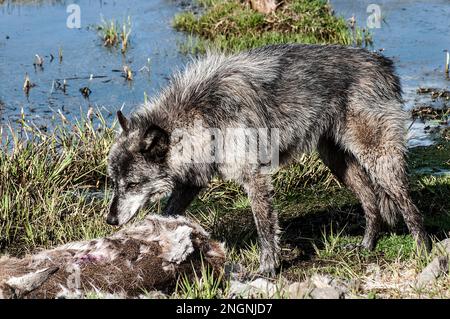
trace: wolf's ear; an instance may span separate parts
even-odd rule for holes
[[[156,125],[152,125],[152,126],[148,128],[140,142],[140,151],[148,161],[155,162],[163,162],[166,154],[169,148],[169,136],[166,131]]]
[[[127,119],[120,110],[118,111],[117,112],[117,117],[120,125],[122,129],[125,133],[128,133],[128,129],[129,129],[128,125],[128,121]]]

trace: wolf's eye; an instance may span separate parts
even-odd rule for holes
[[[140,184],[135,182],[131,182],[126,185],[126,189],[129,190],[134,188],[138,186]]]

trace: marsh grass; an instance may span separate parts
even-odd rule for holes
[[[102,38],[104,42],[103,43],[104,46],[114,46],[118,43],[119,39],[119,29],[115,20],[105,21],[103,18],[101,23],[98,27],[98,29]]]
[[[122,53],[125,53],[127,51],[129,42],[129,38],[131,33],[131,18],[129,15],[126,22],[122,24],[122,28],[120,36],[121,42],[121,49]]]
[[[121,51],[124,55],[129,48],[130,36],[132,29],[131,17],[129,15],[126,20],[122,23],[120,23],[114,19],[106,20],[102,17],[102,21],[97,27],[99,34],[103,41],[103,45],[107,47],[116,47],[120,42],[121,46]]]
[[[173,21],[173,26],[177,29],[197,37],[191,38],[182,45],[182,52],[204,52],[207,47],[217,48],[222,50],[239,51],[269,44],[298,42],[296,43],[329,43],[349,45],[371,44],[371,34],[356,27],[352,33],[345,19],[334,16],[331,8],[327,1],[319,0],[291,0],[283,1],[279,8],[271,14],[265,15],[251,9],[249,3],[236,0],[211,1],[197,1],[202,10],[200,14],[189,11],[176,15]]]
[[[83,118],[73,125],[61,124],[48,133],[42,131],[31,125],[23,118],[19,127],[2,127],[3,133],[0,156],[0,248],[14,254],[21,254],[37,247],[45,247],[83,238],[91,238],[105,235],[113,229],[104,223],[103,214],[110,200],[106,175],[106,154],[114,136],[113,129],[107,126],[103,117],[98,113],[94,120]]]

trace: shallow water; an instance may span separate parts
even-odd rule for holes
[[[179,3],[168,0],[103,0],[97,1],[81,0],[75,2],[80,6],[81,20],[81,29],[71,29],[66,26],[66,21],[70,13],[66,12],[67,6],[74,1],[42,1],[39,5],[31,4],[19,5],[8,3],[0,5],[0,123],[13,122],[19,118],[22,108],[27,118],[46,125],[59,109],[70,121],[88,111],[89,105],[103,107],[112,113],[123,106],[126,113],[130,112],[135,106],[144,101],[144,92],[151,96],[167,82],[167,77],[175,69],[185,63],[187,58],[178,52],[177,44],[185,37],[171,28],[170,21],[177,12],[181,10]],[[132,24],[131,45],[126,54],[122,55],[119,48],[111,49],[104,46],[95,26],[101,22],[103,16],[106,20],[115,19],[122,23],[130,15]],[[26,72],[35,85],[27,97],[22,89]],[[135,72],[133,81],[126,81],[121,72],[125,63]],[[44,57],[43,70],[34,67],[35,53]],[[56,79],[61,82],[67,78],[66,93],[56,87]],[[91,92],[88,100],[83,97],[79,89],[88,86]],[[63,52],[63,61],[59,63],[58,54],[60,46]],[[54,56],[53,62],[50,55]]]
[[[445,75],[445,49],[450,50],[450,0],[429,0],[425,1],[411,0],[399,0],[395,1],[387,0],[360,0],[356,1],[340,0],[330,0],[336,14],[348,18],[355,16],[358,27],[367,28],[367,20],[373,11],[367,13],[368,5],[377,4],[381,11],[381,18],[380,28],[370,28],[374,41],[373,50],[382,50],[383,54],[393,59],[402,82],[404,92],[405,106],[409,110],[419,103],[427,103],[437,107],[443,107],[442,101],[432,103],[428,96],[415,94],[418,87],[431,87],[449,90],[449,82]],[[424,130],[425,124],[415,120],[409,131],[409,147],[433,145],[433,140]]]
[[[89,105],[103,107],[104,114],[112,118],[114,111],[122,107],[129,113],[135,106],[144,101],[144,92],[151,97],[166,83],[168,75],[187,61],[187,57],[179,53],[177,44],[185,39],[184,35],[173,30],[169,24],[173,16],[182,9],[178,0],[83,0],[77,1],[81,11],[81,29],[69,29],[66,25],[67,7],[72,1],[44,1],[39,4],[12,4],[8,1],[0,7],[0,123],[13,122],[21,117],[21,109],[25,113],[26,118],[44,126],[49,124],[51,118],[59,119],[58,110],[70,121],[87,112]],[[383,49],[383,53],[395,61],[405,92],[406,107],[410,109],[418,103],[432,103],[426,95],[416,95],[417,87],[435,87],[448,90],[449,81],[445,79],[444,70],[445,56],[444,49],[450,49],[450,0],[418,1],[414,0],[392,1],[382,0],[374,2],[380,6],[382,18],[381,28],[371,29],[374,40],[373,50]],[[103,17],[107,20],[113,18],[122,22],[130,15],[132,22],[131,46],[125,55],[121,55],[120,48],[112,49],[104,47],[95,27]],[[367,8],[374,0],[331,0],[335,13],[348,18],[355,15],[358,26],[365,27],[368,16]],[[434,140],[423,130],[427,125],[416,120],[410,128],[409,147],[432,144]],[[135,72],[133,81],[125,81],[121,71],[125,63]],[[28,96],[22,90],[26,72],[35,85]],[[42,70],[33,66],[36,53],[44,57],[44,65]],[[57,81],[62,82],[65,78],[68,84],[66,93],[57,88]],[[79,90],[87,86],[92,92],[89,99],[85,99]],[[59,47],[64,51],[61,64],[58,59]]]

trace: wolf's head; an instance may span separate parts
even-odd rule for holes
[[[117,115],[122,131],[111,148],[108,159],[108,173],[114,185],[114,193],[109,213],[107,218],[107,222],[112,225],[122,225],[128,222],[138,211],[145,203],[159,199],[173,190],[173,182],[168,172],[167,159],[167,155],[169,148],[169,136],[167,132],[157,125],[151,125],[145,128],[138,125],[132,128],[128,119],[119,111]]]

